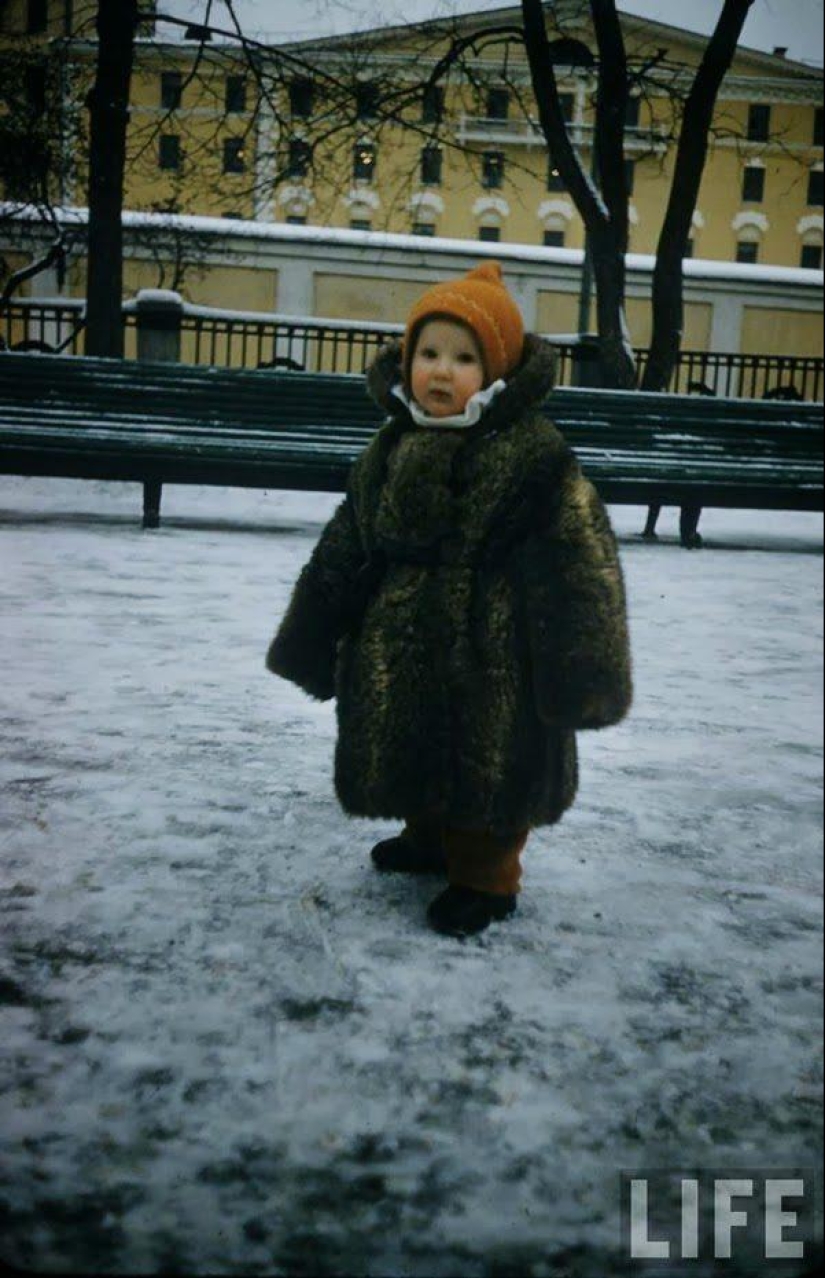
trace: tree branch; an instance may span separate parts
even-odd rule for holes
[[[716,100],[724,77],[731,64],[753,0],[725,0],[717,25],[706,47],[685,104],[670,193],[657,248],[652,294],[653,310],[653,336],[642,389],[657,390],[667,385],[680,347],[683,323],[682,263],[703,174]]]
[[[627,248],[628,226],[628,193],[624,159],[624,136],[628,94],[628,74],[625,44],[614,0],[590,0],[592,16],[599,55],[595,134],[594,138],[600,187],[614,231],[617,253],[624,255]]]
[[[586,225],[593,228],[604,227],[608,221],[608,211],[598,192],[585,171],[573,147],[563,115],[545,22],[544,10],[541,0],[521,0],[524,23],[524,42],[529,62],[533,90],[543,135],[560,174]]]

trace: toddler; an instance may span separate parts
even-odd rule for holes
[[[267,654],[267,667],[319,699],[337,698],[336,792],[343,809],[352,815],[403,820],[401,832],[371,849],[377,870],[445,874],[448,884],[429,906],[427,920],[438,931],[459,937],[473,934],[514,913],[520,886],[521,854],[532,827],[556,823],[572,802],[577,788],[576,730],[614,725],[630,708],[631,682],[624,584],[607,511],[560,433],[540,410],[553,382],[553,348],[525,331],[518,308],[504,285],[499,264],[488,261],[460,279],[429,287],[409,313],[403,341],[384,348],[367,374],[368,388],[389,417],[352,468],[346,496],[324,529]]]

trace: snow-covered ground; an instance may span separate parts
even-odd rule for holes
[[[516,917],[469,942],[438,937],[425,928],[424,907],[441,885],[373,873],[368,848],[395,827],[344,818],[331,790],[334,711],[264,672],[264,648],[335,496],[166,488],[162,530],[140,531],[138,486],[1,477],[2,685],[0,1207],[3,1259],[40,1271],[420,1275],[540,1275],[597,1278],[632,1272],[619,1236],[619,1172],[652,1166],[677,1169],[809,1167],[820,1162],[822,521],[818,516],[706,511],[706,550],[687,553],[676,542],[676,511],[663,511],[658,545],[638,541],[643,511],[615,508],[629,590],[637,693],[633,713],[620,728],[583,736],[580,801],[558,827],[533,833],[525,858],[524,890]],[[773,1273],[751,1259],[727,1275]]]

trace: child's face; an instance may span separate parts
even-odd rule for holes
[[[461,413],[472,395],[484,386],[484,372],[481,350],[472,332],[463,325],[449,320],[434,319],[425,323],[418,334],[410,372],[412,395],[422,409],[434,417],[445,417]]]

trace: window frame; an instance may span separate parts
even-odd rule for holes
[[[355,107],[356,119],[360,121],[367,121],[376,119],[378,113],[377,109],[380,102],[380,90],[378,84],[373,81],[360,81],[356,84],[355,93]]]
[[[245,154],[246,140],[242,137],[234,136],[223,139],[223,158],[222,171],[224,175],[240,175],[247,171]]]
[[[479,242],[498,243],[501,239],[501,228],[496,225],[481,225],[478,229],[478,235],[477,237]]]
[[[736,246],[735,260],[737,264],[758,264],[759,258],[759,251],[760,245],[758,240],[738,240]]]
[[[163,133],[158,136],[158,169],[162,172],[180,172],[182,165],[182,157],[181,138],[179,134],[173,134]],[[163,154],[169,149],[173,154]]]
[[[182,103],[183,81],[183,73],[176,70],[168,70],[160,72],[160,105],[163,110],[170,111],[180,109]]]
[[[505,173],[505,153],[500,150],[485,150],[482,154],[482,165],[481,184],[484,190],[500,190],[504,187]]]
[[[802,243],[800,251],[799,265],[801,269],[823,270],[823,246],[820,244],[806,244]],[[806,256],[816,254],[816,261],[812,264],[805,261]]]
[[[291,138],[288,144],[287,171],[290,178],[303,178],[307,176],[311,164],[312,154],[312,149],[305,139],[299,138]]]
[[[762,102],[748,104],[747,136],[748,141],[764,142],[769,140],[771,124],[771,104]]]
[[[421,123],[440,124],[444,117],[445,95],[443,86],[438,84],[428,85],[422,92],[421,103]]]
[[[741,198],[743,203],[763,203],[765,198],[765,189],[766,171],[763,165],[748,164],[744,168],[742,182]],[[755,183],[755,191],[749,191],[749,183]]]
[[[441,186],[443,179],[443,150],[439,145],[430,143],[423,147],[420,154],[420,180],[422,185],[429,186]]]
[[[290,81],[288,90],[290,111],[291,117],[297,119],[310,119],[314,112],[316,87],[311,77],[305,76],[299,76]]]
[[[225,77],[225,88],[224,109],[226,115],[243,114],[247,111],[247,77],[240,74],[230,74]]]
[[[493,86],[487,89],[485,99],[485,120],[507,121],[509,117],[509,112],[511,97],[510,91],[505,86]]]
[[[811,168],[809,171],[806,198],[807,207],[819,208],[823,207],[823,177],[825,176],[822,168]]]
[[[377,163],[377,148],[375,143],[369,142],[354,143],[352,150],[352,181],[371,184],[374,182]],[[365,157],[368,153],[371,157],[371,163],[365,164]]]

